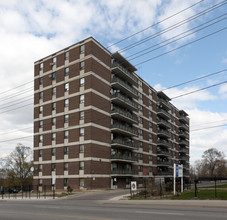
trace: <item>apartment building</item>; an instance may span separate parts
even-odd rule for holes
[[[173,163],[184,165],[184,178],[187,182],[189,175],[189,118],[185,111],[177,109],[166,94],[155,90],[135,73],[136,68],[119,53],[112,53],[93,38],[90,37],[82,41],[35,62],[34,69],[34,185],[39,185],[40,188],[54,184],[57,190],[64,190],[69,186],[74,189],[121,188],[129,186],[131,180],[136,180],[138,184],[142,184],[145,180],[151,182],[159,181],[166,182],[171,180],[173,176]]]

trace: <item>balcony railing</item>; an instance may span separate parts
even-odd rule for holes
[[[170,132],[166,130],[163,129],[159,129],[157,132],[158,135],[164,135],[165,136],[170,137]]]
[[[170,123],[168,121],[158,118],[157,121],[158,124],[162,124],[168,127],[170,127]]]
[[[137,104],[129,99],[123,95],[119,93],[114,93],[116,94],[112,94],[111,97],[112,98],[119,98],[121,101],[127,105],[128,105],[134,108],[135,109],[137,109]]]
[[[170,156],[171,154],[171,152],[163,150],[159,150],[158,149],[157,154]]]
[[[188,160],[189,159],[188,156],[184,156],[186,155],[182,156],[179,156],[179,160]]]
[[[137,161],[137,158],[135,157],[125,155],[121,155],[115,154],[116,155],[111,155],[111,159],[123,160],[132,161]]]
[[[161,176],[170,175],[174,175],[170,172],[172,171],[157,171],[157,175],[163,175]]]
[[[118,63],[116,62],[114,62],[111,67],[114,68],[119,68],[121,71],[123,73],[128,77],[135,82],[137,82],[137,78],[131,74],[128,70]]]
[[[182,123],[180,123],[179,126],[180,128],[184,128],[187,132],[189,129],[189,127]]]
[[[159,145],[164,145],[170,147],[171,145],[171,143],[167,141],[163,140],[158,140],[157,143]]]
[[[124,111],[117,108],[113,109],[111,113],[117,113],[122,116],[128,118],[133,121],[136,122],[137,122],[137,118],[131,114],[129,113]]]
[[[179,136],[183,136],[187,138],[189,138],[189,134],[186,132],[180,131],[179,134]]]
[[[138,147],[136,144],[131,142],[125,141],[121,139],[116,139],[112,140],[112,142],[113,146],[114,144],[121,145],[133,148],[137,149]]]
[[[125,169],[121,170],[113,170],[112,169],[111,174],[124,175],[136,175],[137,173],[137,171],[133,170],[128,170]]]
[[[185,145],[189,145],[189,142],[185,140],[179,140],[179,144]]]
[[[128,90],[132,93],[133,93],[134,96],[137,96],[137,92],[133,87],[129,85],[119,78],[115,76],[113,76],[112,81],[112,83],[118,83],[122,86]]]
[[[189,149],[185,148],[181,148],[183,147],[179,148],[179,152],[183,152],[188,154],[189,153]]]
[[[189,123],[189,118],[183,115],[181,115],[180,114],[179,119],[185,121],[187,123]]]
[[[161,113],[168,117],[169,119],[170,117],[170,113],[163,109],[159,108],[157,109],[157,113]]]
[[[137,132],[131,128],[122,124],[118,123],[115,122],[115,123],[111,125],[112,130],[113,129],[117,129],[125,131],[126,133],[130,133],[134,135],[137,135]]]
[[[160,165],[172,165],[171,161],[157,161],[157,164]]]
[[[170,105],[169,102],[162,98],[158,98],[159,105],[162,104],[163,104],[169,109],[170,109]]]

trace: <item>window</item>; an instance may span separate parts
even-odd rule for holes
[[[42,142],[43,140],[43,135],[39,135],[39,142]]]
[[[79,170],[84,170],[84,161],[80,161],[79,168]]]
[[[84,95],[80,95],[80,103],[84,103],[84,99],[85,99]]]
[[[149,133],[149,139],[152,139],[152,135],[153,134]]]
[[[56,80],[56,72],[53,72],[52,75],[52,80]]]
[[[142,120],[143,122],[142,117],[138,116],[138,121],[141,125],[143,123]]]
[[[152,128],[152,122],[149,122],[149,128],[153,129]]]
[[[84,179],[79,179],[79,185],[80,187],[84,187]]]
[[[64,148],[64,155],[68,155],[69,148],[70,147],[66,146]]]
[[[39,109],[39,114],[42,114],[43,112],[43,106],[40,106]]]
[[[56,154],[56,148],[52,148],[51,151],[52,156],[55,156]]]
[[[139,167],[139,172],[142,172],[143,170],[143,166],[139,166],[138,169]]]
[[[64,106],[67,107],[69,106],[69,99],[65,99]]]
[[[84,144],[80,144],[82,145],[79,145],[79,152],[82,153],[84,152]]]
[[[143,133],[142,129],[138,129],[138,133],[141,137],[143,134]]]
[[[142,81],[138,81],[139,87],[143,88],[142,87]]]
[[[56,164],[54,163],[51,164],[51,169],[52,171],[56,171]]]
[[[149,106],[152,106],[152,100],[149,100]]]
[[[143,160],[143,154],[141,153],[139,153],[139,160]]]
[[[54,118],[56,117],[52,118],[52,126],[56,125],[56,118]]]
[[[69,83],[66,83],[65,86],[65,91],[69,91]]]
[[[57,60],[57,58],[55,56],[53,59],[53,65],[55,65]]]
[[[67,171],[68,171],[68,163],[64,163],[64,170]]]
[[[56,102],[52,103],[52,109],[53,111],[56,110]]]
[[[40,85],[43,85],[43,77],[40,77],[39,82]]]
[[[152,117],[152,111],[149,111],[149,116]]]
[[[39,172],[42,172],[43,168],[43,165],[41,164],[39,164]]]
[[[84,70],[84,69],[85,64],[83,60],[81,63],[80,61],[80,70]]]
[[[41,150],[39,150],[39,157],[42,157],[43,151]]]
[[[139,104],[138,107],[139,111],[141,111],[141,113],[143,109],[142,105]]]
[[[149,173],[152,173],[153,171],[151,165],[149,168]]]
[[[43,120],[39,121],[39,128],[42,128],[43,126],[43,121],[41,121]]]
[[[55,87],[53,88],[52,89],[52,95],[56,95],[56,87]]]
[[[80,48],[80,52],[81,54],[85,52],[85,45],[81,45]]]
[[[153,145],[149,144],[149,149],[152,153],[152,146]]]
[[[44,70],[43,69],[43,63],[40,63],[40,71]]]
[[[152,155],[149,155],[149,161],[153,162],[152,161]]]
[[[84,120],[84,111],[81,111],[80,114],[80,120]]]
[[[152,95],[152,91],[153,90],[149,89],[149,95]]]
[[[67,52],[69,51],[65,52],[65,60],[68,60],[69,58],[69,52]]]
[[[139,147],[142,148],[143,148],[143,142],[139,141]]]
[[[84,128],[80,128],[80,134],[78,135],[83,136],[84,136]]]
[[[69,133],[69,131],[64,131],[64,139],[68,139]]]
[[[40,92],[39,95],[39,99],[43,99],[43,92]]]
[[[64,123],[68,123],[69,121],[69,115],[65,115],[64,118]]]
[[[85,82],[85,78],[81,78],[80,81],[80,87],[84,86]]]
[[[69,74],[69,68],[67,68],[69,67],[65,68],[65,76],[68,76]]]
[[[52,133],[52,141],[55,141],[56,139],[56,133]]]
[[[139,99],[142,100],[142,93],[138,93]]]

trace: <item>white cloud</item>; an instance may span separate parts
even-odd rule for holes
[[[219,94],[220,94],[222,99],[227,99],[227,84],[224,84],[220,86],[219,90]]]

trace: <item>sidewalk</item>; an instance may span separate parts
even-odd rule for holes
[[[121,196],[119,196],[111,199],[107,202],[105,203],[112,204],[117,204],[128,205],[126,204],[133,205],[147,205],[158,206],[162,205],[169,206],[176,206],[181,207],[179,206],[188,207],[202,207],[223,208],[227,208],[227,200],[166,200],[162,199],[158,200],[159,199],[151,200],[130,200],[126,199],[131,195],[129,194]]]

